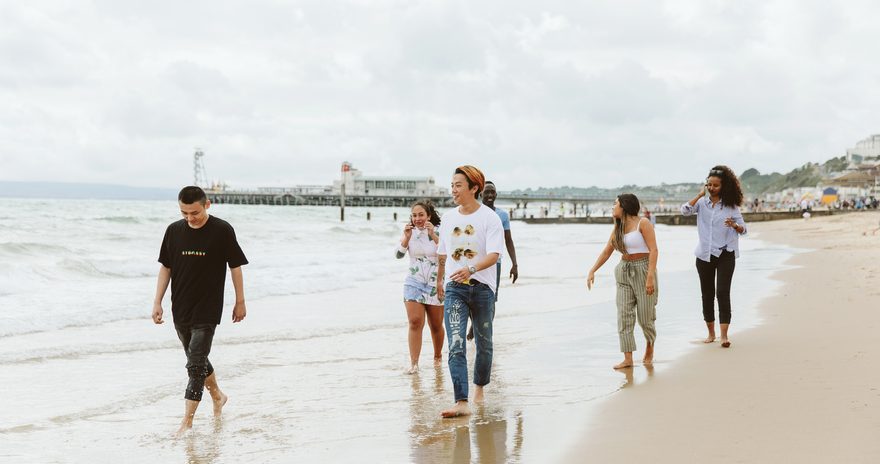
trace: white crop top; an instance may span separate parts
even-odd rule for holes
[[[628,254],[645,253],[649,253],[649,250],[644,238],[638,227],[637,229],[624,235],[623,241]]]

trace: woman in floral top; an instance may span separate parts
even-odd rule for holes
[[[434,351],[434,363],[439,364],[441,360],[444,337],[444,308],[437,291],[437,246],[439,239],[436,229],[440,224],[440,218],[430,201],[418,201],[411,207],[411,222],[405,226],[396,255],[398,259],[403,258],[408,252],[410,261],[407,276],[404,283],[404,301],[409,322],[408,338],[411,363],[408,373],[415,374],[418,370],[418,362],[422,344],[422,334],[426,319],[431,333]]]

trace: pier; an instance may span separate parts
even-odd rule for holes
[[[223,204],[294,206],[341,206],[341,195],[334,193],[300,193],[292,191],[219,191],[207,190],[206,194],[212,203]],[[567,205],[577,212],[584,206],[595,204],[612,205],[616,197],[534,195],[499,192],[496,202],[515,205],[516,210],[528,208],[529,204],[547,204],[549,210],[552,205]],[[435,196],[407,195],[369,195],[345,194],[345,207],[407,207],[418,200],[427,199],[440,207],[450,207],[454,206],[450,195]],[[640,199],[645,205],[655,205],[662,202],[675,206],[691,198],[659,198],[646,197]]]
[[[442,209],[455,206],[448,190],[437,185],[432,177],[385,177],[365,176],[348,162],[343,162],[341,168],[342,178],[331,185],[305,185],[290,187],[261,188],[254,190],[230,190],[223,181],[208,185],[205,174],[203,151],[197,148],[193,158],[194,168],[194,185],[206,185],[205,191],[211,203],[224,204],[285,206],[378,207],[408,207],[417,201],[427,199]],[[617,197],[613,195],[572,195],[538,194],[530,192],[498,192],[496,202],[503,206],[512,204],[514,211],[527,211],[530,205],[539,208],[542,217],[547,217],[554,211],[563,210],[566,216],[591,216],[591,204],[609,208]],[[687,198],[663,197],[656,195],[639,195],[643,204],[653,210],[656,205],[662,208],[665,204],[678,204],[691,198],[688,192]]]
[[[292,206],[341,206],[341,196],[337,194],[305,194],[283,193],[243,192],[217,192],[205,191],[208,198],[212,203],[223,204]],[[453,207],[451,197],[447,196],[439,197],[427,197],[412,195],[408,196],[402,195],[389,196],[385,195],[355,195],[345,194],[345,207],[406,207],[421,199],[427,198],[440,207]]]

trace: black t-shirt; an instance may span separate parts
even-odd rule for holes
[[[187,325],[205,323],[219,324],[222,316],[226,267],[235,268],[248,263],[246,258],[237,242],[234,230],[228,222],[210,215],[207,221],[200,229],[193,229],[182,219],[169,225],[165,233],[158,260],[162,265],[171,269],[171,293],[173,320],[176,325]]]

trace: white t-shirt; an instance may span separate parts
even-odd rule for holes
[[[461,214],[458,208],[447,212],[443,215],[440,230],[440,238],[437,254],[447,256],[445,268],[445,284],[450,281],[450,276],[460,269],[476,264],[490,253],[496,253],[500,256],[504,247],[504,234],[501,220],[494,210],[481,204],[479,209],[473,213],[466,215]],[[494,265],[479,271],[470,278],[489,286],[494,291],[497,284],[496,269]]]

